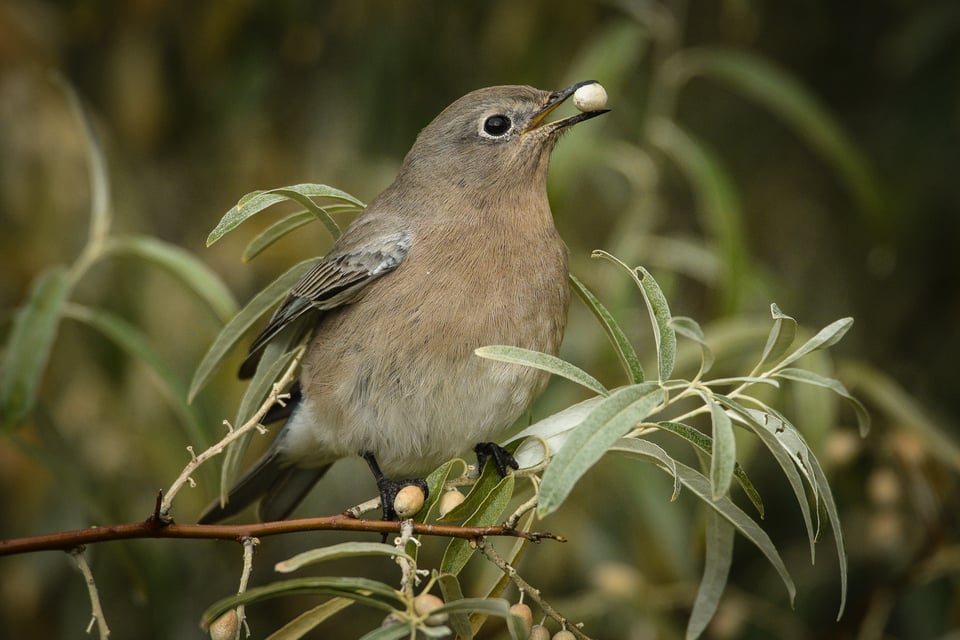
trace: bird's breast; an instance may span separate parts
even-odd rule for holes
[[[482,359],[473,352],[485,345],[512,345],[556,355],[561,342],[569,300],[566,247],[552,228],[538,234],[463,234],[454,238],[439,232],[433,236],[418,235],[402,264],[393,272],[370,284],[356,302],[323,318],[304,362],[303,390],[324,424],[318,425],[327,446],[342,446],[342,456],[373,449],[386,474],[426,473],[440,463],[471,448],[476,442],[492,440],[525,411],[546,383],[547,375],[526,367]]]

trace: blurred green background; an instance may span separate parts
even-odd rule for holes
[[[718,348],[718,369],[742,374],[763,344],[772,301],[810,328],[853,315],[854,330],[816,366],[842,379],[874,413],[874,431],[859,441],[852,416],[825,394],[795,393],[782,400],[831,474],[851,559],[851,596],[844,619],[835,622],[839,588],[832,542],[823,543],[811,568],[801,520],[786,484],[768,458],[744,448],[741,456],[767,503],[765,525],[794,574],[800,593],[792,611],[774,572],[756,550],[739,540],[729,589],[708,635],[714,638],[944,638],[960,634],[956,362],[960,349],[960,189],[960,5],[953,0],[864,2],[727,0],[689,1],[420,3],[380,2],[27,2],[0,4],[0,325],[5,335],[35,276],[51,264],[70,264],[84,245],[90,208],[86,142],[53,71],[69,80],[92,114],[109,167],[115,234],[152,236],[192,252],[219,274],[242,303],[289,265],[325,250],[330,241],[315,224],[244,265],[239,255],[268,215],[207,250],[203,241],[224,212],[248,191],[304,182],[330,183],[368,201],[389,183],[417,131],[452,100],[477,87],[518,82],[551,89],[592,77],[606,85],[614,112],[567,135],[555,151],[550,187],[557,225],[570,247],[573,271],[599,294],[644,350],[650,339],[640,298],[617,271],[588,257],[598,247],[651,270],[666,290],[673,312],[699,319]],[[9,537],[143,519],[189,457],[184,447],[211,443],[244,390],[229,374],[221,374],[193,406],[209,442],[196,442],[152,370],[82,323],[66,320],[60,328],[32,418],[0,439],[0,536]],[[689,496],[671,504],[669,481],[638,463],[612,459],[586,477],[564,509],[541,525],[572,540],[530,549],[520,572],[596,638],[681,638],[702,562],[702,511]],[[139,541],[102,544],[88,551],[115,638],[201,638],[196,621],[209,603],[236,590],[241,552],[237,545],[202,541]],[[177,280],[143,260],[116,258],[97,263],[81,280],[70,299],[115,313],[138,327],[184,386],[222,322]],[[80,637],[90,614],[84,583],[66,555],[47,553],[0,559],[0,625],[6,638]],[[574,301],[564,356],[611,385],[622,383],[615,358],[594,320]],[[361,463],[344,461],[298,513],[333,513],[373,495]],[[268,540],[259,548],[253,582],[271,581],[274,561],[348,536],[315,533]],[[254,637],[264,637],[314,600],[274,600],[249,608]],[[210,467],[175,502],[174,517],[189,523],[217,490],[218,470]],[[378,624],[380,614],[355,607],[311,637],[356,637]],[[555,381],[535,412],[540,417],[585,397],[574,385]],[[323,566],[323,570],[397,581],[396,568],[372,561]],[[425,544],[426,559],[443,553],[441,542]],[[476,562],[471,577],[482,582],[487,569]],[[491,624],[487,638],[507,637]]]

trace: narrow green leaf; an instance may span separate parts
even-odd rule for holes
[[[768,377],[744,376],[735,376],[726,378],[718,378],[702,382],[704,385],[709,387],[735,385],[748,384],[746,385],[761,384],[765,384],[777,388],[781,387],[778,380]]]
[[[292,214],[271,225],[249,242],[243,253],[242,258],[244,262],[248,262],[285,235],[301,227],[318,220],[316,214],[310,210],[303,210]],[[341,211],[354,211],[358,209],[355,205],[347,204],[335,204],[322,207],[323,212],[329,213]]]
[[[134,360],[144,364],[157,382],[160,389],[179,417],[190,441],[197,445],[205,446],[211,442],[211,435],[205,427],[195,411],[186,401],[185,388],[181,382],[181,378],[149,343],[144,335],[134,326],[122,318],[110,312],[69,303],[63,306],[63,316],[83,323],[100,332],[128,354]]]
[[[599,321],[619,358],[626,373],[629,377],[631,383],[639,383],[644,382],[644,371],[637,355],[632,345],[620,326],[609,311],[591,291],[578,279],[571,273],[569,278],[575,292],[581,300]]]
[[[655,423],[659,428],[674,434],[684,439],[705,453],[712,456],[713,446],[712,439],[706,434],[691,426],[681,423],[665,421]],[[755,486],[739,463],[735,463],[734,470],[734,476],[738,481],[748,498],[757,510],[762,520],[765,512],[761,496]]]
[[[659,373],[659,380],[664,381],[669,379],[672,374],[676,356],[676,334],[670,323],[671,316],[667,301],[662,291],[650,273],[642,267],[637,267],[636,271],[640,277],[641,289],[653,323],[658,355]]]
[[[237,313],[238,306],[233,296],[220,277],[196,257],[179,247],[160,240],[144,236],[128,236],[126,237],[112,237],[106,240],[104,250],[106,254],[122,257],[130,257],[143,260],[167,271],[190,289],[211,308],[221,321],[226,322]]]
[[[399,552],[397,548],[391,545],[369,542],[346,542],[326,547],[315,548],[298,554],[275,565],[275,571],[282,573],[289,573],[300,569],[305,566],[321,562],[351,557],[381,556],[389,558],[404,557],[413,563],[414,559],[406,553]]]
[[[808,535],[811,557],[814,558],[817,529],[814,524],[804,484],[804,479],[813,487],[813,482],[809,472],[797,456],[795,438],[786,439],[791,435],[786,429],[778,430],[777,425],[782,423],[773,420],[771,414],[748,409],[729,397],[714,393],[715,399],[733,412],[737,420],[751,430],[764,444],[776,460],[789,483],[799,506]]]
[[[107,238],[112,218],[109,175],[105,158],[96,130],[82,101],[71,84],[63,75],[57,73],[53,76],[56,83],[62,88],[70,104],[71,110],[83,133],[89,173],[90,205],[90,218],[88,246],[96,246]]]
[[[773,363],[782,356],[795,340],[797,324],[796,320],[782,312],[776,304],[771,304],[771,312],[773,323],[758,366],[768,363]]]
[[[848,317],[840,319],[823,328],[814,336],[792,353],[783,359],[777,366],[783,367],[818,349],[825,349],[840,341],[853,324],[854,320]]]
[[[583,422],[571,433],[562,447],[554,456],[543,474],[537,515],[542,517],[556,510],[566,498],[577,482],[603,455],[610,446],[637,424],[645,420],[648,415],[663,402],[666,393],[656,383],[643,383],[622,388],[614,392],[595,407]]]
[[[703,633],[716,611],[726,586],[732,561],[734,538],[734,528],[713,510],[708,510],[706,518],[706,547],[704,572],[693,605],[685,636],[687,640],[695,640]]]
[[[697,209],[705,229],[714,240],[723,270],[722,280],[723,310],[733,312],[739,308],[746,276],[750,274],[750,252],[745,243],[746,234],[742,209],[736,186],[721,160],[711,151],[707,145],[669,119],[655,116],[650,122],[647,129],[650,142],[664,153],[677,167],[690,185],[697,201]]]
[[[712,367],[715,360],[712,351],[708,345],[701,327],[694,319],[683,316],[673,316],[669,322],[670,326],[680,335],[695,342],[700,347],[701,353],[701,363],[698,378],[709,371]]]
[[[439,520],[453,522],[464,520],[475,514],[480,507],[499,486],[501,479],[495,465],[487,464],[483,470],[481,475],[470,489],[463,501]]]
[[[7,338],[0,378],[0,426],[14,427],[27,416],[34,406],[39,385],[57,334],[63,306],[69,294],[71,285],[69,272],[63,266],[55,266],[44,271],[33,282],[27,300],[15,314],[12,328]]]
[[[555,356],[518,347],[496,345],[481,347],[475,350],[476,355],[488,359],[532,367],[541,370],[560,376],[577,383],[591,390],[600,395],[608,395],[606,388],[592,376],[581,369]]]
[[[332,196],[321,194],[317,194],[314,188],[318,185],[298,185],[288,188],[283,188],[272,190],[276,193],[301,204],[317,218],[326,228],[333,239],[339,238],[341,231],[338,225],[324,208],[317,205],[310,197],[330,197]],[[362,203],[354,199],[355,204],[358,208],[362,208]]]
[[[418,514],[413,519],[417,522],[426,522],[434,517],[434,511],[438,509],[439,500],[444,492],[444,487],[452,472],[454,465],[462,465],[464,474],[467,469],[467,464],[463,459],[455,458],[445,463],[440,467],[433,471],[426,479],[428,490],[428,495],[427,502]]]
[[[463,599],[464,598],[461,586],[457,577],[448,573],[443,573],[438,576],[437,581],[441,589],[443,596],[444,602],[449,604]],[[468,616],[465,612],[450,612],[449,622],[451,626],[461,640],[471,640],[475,637]]]
[[[845,609],[848,591],[848,563],[842,528],[836,505],[828,480],[821,466],[815,456],[811,456],[810,462],[816,485],[823,506],[827,514],[828,520],[835,539],[841,583],[841,594],[837,620],[841,618]]]
[[[596,250],[591,254],[591,258],[602,258],[607,260],[627,271],[640,289],[645,301],[652,323],[657,350],[659,379],[661,382],[667,380],[672,373],[676,356],[676,334],[670,323],[671,316],[668,304],[659,286],[651,275],[643,267],[631,268],[613,255],[601,250]]]
[[[848,401],[856,413],[860,435],[865,437],[870,430],[870,416],[863,404],[853,396],[839,380],[823,376],[808,370],[797,368],[786,368],[780,370],[775,374],[777,377],[819,386],[830,390]]]
[[[513,494],[514,478],[513,474],[507,474],[490,493],[472,516],[462,523],[464,527],[493,525],[502,515]],[[476,550],[470,546],[470,541],[462,539],[452,539],[448,546],[441,563],[441,572],[458,575]]]
[[[670,458],[658,447],[649,447],[653,443],[633,438],[622,438],[610,450],[653,459],[658,462],[657,467],[669,473],[674,469],[681,483],[731,524],[739,532],[761,551],[778,573],[786,588],[792,604],[795,598],[796,588],[783,561],[768,535],[749,515],[744,512],[726,496],[713,500],[710,482],[705,476],[694,469]]]
[[[482,612],[489,615],[494,615],[505,618],[509,615],[509,609],[510,605],[506,600],[497,598],[490,599],[484,598],[463,598],[445,604],[433,611],[436,613],[440,613],[461,612],[465,613]]]
[[[871,217],[873,225],[884,222],[887,209],[883,200],[884,191],[872,172],[866,159],[830,113],[805,87],[789,74],[760,56],[742,51],[712,47],[684,49],[671,60],[666,74],[674,74],[679,84],[694,76],[710,77],[726,84],[764,106],[799,134],[833,168],[852,194],[863,212]]]
[[[488,616],[492,615],[506,619],[508,631],[513,640],[517,640],[522,632],[520,619],[509,612],[510,604],[506,600],[499,598],[463,598],[448,603],[438,608],[433,612],[438,614],[447,613],[478,613]]]
[[[288,295],[289,291],[304,273],[318,262],[322,258],[311,258],[292,267],[261,291],[227,323],[206,353],[198,366],[190,385],[188,397],[191,401],[206,384],[215,371],[220,367],[236,344],[257,320]]]
[[[308,577],[274,582],[264,586],[252,588],[242,593],[223,598],[207,608],[202,615],[201,626],[205,629],[222,614],[241,605],[282,596],[311,594],[342,597],[387,611],[405,608],[405,603],[400,593],[385,583],[360,577]]]
[[[591,413],[598,404],[604,400],[605,396],[595,396],[549,416],[529,426],[510,438],[509,443],[524,440],[514,455],[521,469],[526,469],[537,465],[545,460],[544,441],[549,448],[550,453],[560,450],[571,432]]]
[[[294,200],[301,203],[316,214],[320,208],[310,198],[325,198],[340,202],[351,204],[361,209],[365,205],[350,194],[326,185],[314,184],[301,184],[263,191],[252,192],[242,197],[235,206],[226,213],[208,237],[207,246],[211,245],[252,216],[275,204],[288,200]],[[323,221],[335,239],[340,231],[336,223],[323,211],[318,217]]]
[[[358,640],[398,640],[402,638],[416,638],[416,632],[412,627],[407,624],[394,624],[383,627],[379,627],[364,635]]]
[[[720,404],[709,395],[704,394],[704,400],[710,409],[713,428],[713,452],[711,456],[711,484],[715,500],[728,493],[736,462],[736,444],[731,421]]]
[[[303,637],[326,620],[354,603],[352,599],[339,597],[327,601],[306,611],[267,637],[267,640],[298,640]]]

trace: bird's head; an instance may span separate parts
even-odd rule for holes
[[[559,91],[546,91],[527,86],[512,85],[491,87],[473,91],[451,104],[420,132],[401,169],[401,175],[414,180],[423,179],[470,191],[510,190],[520,185],[543,189],[551,150],[562,133],[574,125],[607,112],[603,109],[583,112],[558,120],[548,121],[549,115],[580,88],[597,82],[591,80],[577,83]]]

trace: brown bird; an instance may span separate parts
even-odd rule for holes
[[[312,331],[289,417],[270,449],[231,489],[226,505],[215,501],[200,518],[201,524],[225,519],[260,498],[258,514],[262,520],[284,519],[337,459],[362,454],[376,477],[385,519],[394,519],[393,499],[400,487],[413,483],[426,488],[422,477],[445,461],[474,449],[480,467],[491,458],[501,475],[517,464],[507,452],[492,442],[522,414],[547,384],[547,374],[527,367],[481,359],[473,350],[486,345],[511,345],[553,354],[558,352],[566,322],[569,297],[567,249],[554,226],[545,186],[550,154],[562,132],[607,110],[595,110],[547,123],[548,115],[579,88],[596,82],[586,80],[554,93],[525,86],[499,86],[472,91],[449,106],[421,131],[392,184],[376,197],[343,233],[323,260],[298,282],[254,344],[241,372],[250,374],[264,345],[284,330]]]

